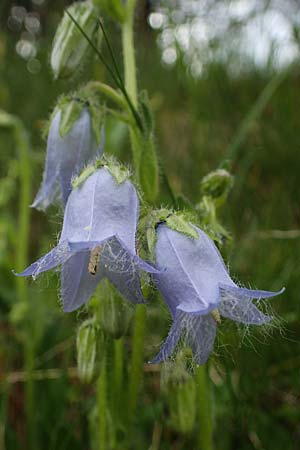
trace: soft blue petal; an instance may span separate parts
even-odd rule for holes
[[[155,248],[156,265],[160,269],[166,269],[162,273],[154,277],[156,283],[174,315],[177,309],[190,313],[205,314],[217,306],[219,299],[219,293],[218,282],[234,283],[231,280],[221,257],[212,241],[200,230],[195,227],[199,235],[199,239],[194,239],[179,232],[170,229],[165,225],[161,224],[157,230],[157,240]]]
[[[46,160],[45,168],[42,185],[32,205],[34,207],[38,209],[44,210],[48,208],[50,204],[57,200],[61,194],[62,201],[65,206],[71,190],[71,180],[83,167],[102,155],[103,151],[103,145],[98,146],[93,132],[89,110],[86,106],[82,111],[80,116],[67,135],[62,138],[59,131],[61,115],[61,111],[58,111],[52,121],[48,136]]]
[[[205,364],[209,357],[213,349],[216,333],[217,325],[211,314],[197,316],[185,314],[185,317],[182,319],[185,327],[187,340],[192,350],[194,359],[196,363],[200,365]]]
[[[105,275],[126,299],[133,303],[144,303],[145,301],[141,288],[139,273],[139,266],[136,261],[136,255],[132,254],[128,249],[123,247],[120,241],[116,238],[109,239],[111,240],[106,241],[101,258],[101,267],[103,270]]]
[[[158,354],[150,363],[158,363],[167,360],[175,350],[181,336],[185,334],[186,339],[191,348],[195,362],[200,365],[205,363],[212,351],[216,334],[216,323],[210,314],[204,315],[192,315],[182,312],[178,312],[175,317],[169,333]]]
[[[21,276],[28,276],[32,275],[33,278],[35,278],[41,273],[49,270],[65,262],[71,255],[70,249],[67,241],[61,242],[58,246],[54,248],[48,253],[42,257],[37,261],[31,265],[21,273],[14,275]]]
[[[139,204],[136,191],[132,183],[128,179],[119,185],[114,178],[105,167],[98,170],[93,174],[81,185],[72,191],[66,206],[64,222],[61,239],[68,239],[74,242],[87,241],[102,241],[112,236],[118,236],[133,253],[135,253],[135,236],[139,210]]]
[[[58,111],[55,116],[51,124],[48,136],[45,167],[42,184],[31,206],[40,210],[45,210],[59,197],[59,175],[60,155],[59,148],[61,139],[59,135],[59,127],[61,115],[61,111]]]
[[[169,358],[174,351],[177,345],[182,334],[182,323],[180,314],[178,314],[174,320],[170,330],[167,337],[164,342],[159,352],[156,356],[150,363],[155,364],[165,361]]]
[[[100,268],[95,275],[91,275],[88,271],[88,266],[90,258],[90,251],[82,251],[73,255],[67,262],[63,264],[61,274],[61,291],[63,306],[63,310],[66,312],[70,312],[75,310],[87,302],[95,290],[98,284],[103,277],[103,273]]]
[[[72,177],[77,176],[82,168],[101,156],[103,152],[103,145],[98,146],[96,140],[92,127],[91,118],[88,108],[86,106],[82,111],[79,119],[74,124],[71,130],[64,138],[60,138],[60,142],[61,150],[63,153],[59,170],[59,179],[61,188],[63,205],[65,205],[72,189],[71,184]]]
[[[218,308],[221,315],[236,321],[247,324],[253,324],[260,325],[268,322],[272,319],[260,311],[251,301],[252,298],[265,298],[277,295],[284,291],[282,290],[278,292],[258,291],[223,285],[220,286],[221,301]]]
[[[220,289],[224,289],[228,292],[231,292],[233,296],[234,295],[243,295],[244,297],[251,298],[255,299],[268,298],[280,295],[281,294],[285,291],[285,290],[284,286],[281,290],[275,292],[262,290],[255,290],[243,288],[237,286],[233,286],[220,283],[219,285]]]
[[[114,236],[107,239],[101,242],[97,241],[69,243],[70,251],[79,253],[82,252],[86,253],[87,263],[83,262],[87,268],[91,250],[96,247],[100,247],[99,270],[101,273],[101,278],[106,276],[125,298],[133,303],[145,303],[140,284],[139,270],[144,270],[155,274],[157,271],[154,267],[146,263],[135,255],[126,247],[124,243]],[[86,278],[93,281],[98,277],[90,275]]]

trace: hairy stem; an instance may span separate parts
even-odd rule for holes
[[[121,108],[127,111],[128,111],[128,106],[122,95],[116,90],[110,86],[106,84],[99,81],[92,81],[88,83],[88,87],[102,94],[103,94],[110,99],[115,103]]]

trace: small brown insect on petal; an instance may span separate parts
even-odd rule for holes
[[[218,309],[215,309],[211,311],[211,314],[213,318],[217,324],[218,325],[222,324],[221,323],[221,317]]]
[[[91,275],[95,275],[97,272],[98,267],[101,255],[101,246],[97,246],[92,250],[90,254],[90,258],[88,267],[88,271]]]

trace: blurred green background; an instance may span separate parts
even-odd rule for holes
[[[300,132],[299,2],[293,0],[275,1],[166,1],[138,2],[136,22],[136,48],[139,87],[149,91],[155,113],[157,149],[174,189],[196,204],[200,200],[200,179],[229,159],[235,179],[234,187],[222,212],[222,223],[232,233],[233,241],[225,253],[232,275],[246,286],[271,290],[287,287],[284,294],[269,301],[280,322],[269,333],[256,329],[239,328],[226,321],[220,326],[218,342],[209,364],[209,376],[213,405],[215,449],[246,450],[250,449],[295,450],[300,448],[300,304],[299,300],[300,276]],[[18,146],[9,128],[1,127],[0,132],[0,375],[1,386],[0,431],[0,449],[95,449],[97,445],[93,438],[97,424],[93,415],[96,394],[94,385],[82,385],[76,373],[75,331],[85,313],[62,314],[59,302],[59,281],[57,275],[47,275],[33,283],[29,280],[30,300],[29,305],[19,304],[16,280],[11,271],[15,267],[20,245],[18,229],[21,166]],[[92,59],[71,82],[54,81],[49,65],[52,38],[66,2],[55,0],[2,1],[0,7],[0,108],[21,118],[28,135],[30,150],[31,200],[37,191],[42,176],[45,148],[42,129],[59,95],[92,78],[112,82],[101,66]],[[120,424],[115,442],[107,441],[107,449],[197,450],[198,420],[187,430],[180,429],[171,399],[160,392],[160,367],[145,364],[154,355],[167,332],[170,321],[166,309],[155,301],[148,311],[145,343],[143,387],[138,398],[138,408],[130,443],[125,443],[128,430]],[[47,215],[31,210],[29,261],[33,261],[55,244],[62,220],[62,213],[53,208]],[[129,160],[129,140],[125,126],[108,119],[106,149],[124,159]],[[120,35],[118,27],[107,19],[106,26],[121,65]],[[128,369],[126,360],[120,407],[125,410],[124,398]],[[188,401],[180,406],[186,416],[192,415]],[[130,356],[131,338],[129,333],[125,340],[126,352]],[[168,197],[162,185],[162,204],[168,204]],[[114,393],[108,376],[109,399],[113,399]]]

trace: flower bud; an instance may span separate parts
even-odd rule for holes
[[[51,65],[55,78],[67,78],[74,74],[81,64],[86,54],[89,47],[89,43],[66,12],[65,12],[56,32],[53,43],[53,47],[51,55]],[[67,10],[90,39],[93,40],[97,29],[97,11],[91,2],[87,1],[82,2],[76,2],[70,6]]]
[[[106,280],[104,280],[98,294],[97,299],[98,303],[97,306],[98,322],[102,330],[114,339],[118,339],[126,334],[133,314],[133,310],[129,303],[125,302],[115,288]]]
[[[194,379],[186,370],[184,361],[186,357],[182,351],[177,357],[176,361],[171,363],[166,363],[162,366],[161,377],[161,388],[169,407],[171,423],[173,429],[184,434],[190,433],[194,428],[196,416],[196,387]]]
[[[103,345],[103,337],[97,328],[93,320],[89,319],[82,323],[77,332],[77,337],[76,341],[77,349],[77,367],[79,378],[85,383],[89,383],[93,378],[95,371],[96,365],[97,347],[101,342]]]
[[[203,195],[213,197],[211,198],[217,199],[221,198],[225,200],[227,196],[233,185],[233,177],[227,170],[221,169],[217,169],[206,176],[202,179],[201,184],[201,190]]]

